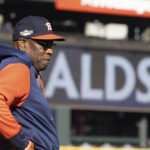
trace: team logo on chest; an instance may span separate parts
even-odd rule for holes
[[[51,24],[49,23],[44,24],[47,26],[48,31],[51,30],[52,30]]]

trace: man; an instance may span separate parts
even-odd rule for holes
[[[0,140],[0,150],[59,150],[59,145],[57,133],[53,120],[52,114],[47,101],[45,98],[43,86],[40,76],[39,71],[44,70],[47,66],[50,60],[53,53],[53,50],[55,47],[54,41],[61,41],[65,40],[64,38],[53,34],[50,22],[45,18],[38,16],[28,16],[19,21],[16,25],[14,29],[13,38],[13,46],[16,48],[12,48],[5,46],[0,45],[0,56],[1,60],[0,67],[0,131],[1,135]],[[39,82],[41,83],[39,88],[38,83]]]

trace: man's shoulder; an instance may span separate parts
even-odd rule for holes
[[[26,52],[16,49],[15,48],[4,45],[0,45],[0,60],[2,60],[1,63],[4,59],[5,60],[5,63],[7,60],[7,63],[12,63],[18,61],[25,64],[29,67],[33,64],[31,63],[33,63],[31,58],[30,57]],[[3,58],[7,58],[5,59]]]
[[[0,70],[1,70],[7,66],[11,64],[18,64],[22,64],[28,67],[29,69],[31,65],[31,64],[24,60],[19,58],[20,57],[8,57],[4,59],[3,59],[0,64]],[[20,66],[21,65],[19,65],[19,66]]]

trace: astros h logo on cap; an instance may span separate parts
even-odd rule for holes
[[[49,23],[44,24],[46,25],[48,30],[52,30],[51,24]]]

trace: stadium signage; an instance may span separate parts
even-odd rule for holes
[[[69,50],[71,51],[61,49],[55,57],[53,67],[50,69],[51,71],[47,80],[46,90],[46,94],[49,100],[55,103],[69,103],[73,105],[75,104],[90,105],[98,107],[98,106],[102,106],[106,107],[111,106],[115,107],[136,108],[142,108],[149,107],[150,105],[150,57],[146,54],[138,52],[137,51],[135,56],[134,53],[130,52],[112,51],[96,50],[90,49],[92,50],[85,53],[81,47],[80,50],[76,51],[76,55],[74,50]],[[73,54],[70,53],[73,52]]]
[[[76,11],[85,12],[96,13],[100,13],[118,15],[133,16],[146,17],[150,17],[150,1],[148,0],[111,0],[75,0],[77,1],[71,0],[57,0],[56,3],[56,8],[61,10]]]

